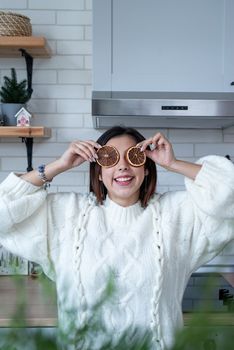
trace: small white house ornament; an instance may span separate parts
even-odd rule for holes
[[[26,127],[30,125],[30,119],[32,116],[23,106],[15,115],[16,121],[17,119],[16,125],[22,127],[22,126],[26,126]]]

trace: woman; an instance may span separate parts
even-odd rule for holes
[[[222,157],[214,156],[205,157],[195,164],[176,159],[170,142],[160,132],[146,140],[136,130],[122,127],[114,127],[103,134],[97,141],[74,141],[58,160],[19,177],[11,173],[0,187],[1,198],[0,207],[2,219],[0,241],[10,251],[40,264],[47,275],[56,282],[59,308],[59,319],[63,327],[68,323],[66,310],[74,310],[77,328],[89,318],[89,310],[100,298],[105,288],[109,272],[112,271],[117,285],[117,294],[111,304],[104,306],[103,315],[104,322],[111,331],[120,335],[126,329],[138,327],[151,330],[154,350],[172,346],[175,330],[182,325],[181,303],[185,287],[192,273],[215,256],[234,236],[234,166],[230,161]],[[81,164],[85,161],[90,161],[90,195],[82,195],[71,193],[47,194],[43,187],[57,175]],[[155,164],[185,176],[186,191],[171,192],[161,195],[155,194],[156,174]],[[143,165],[137,166],[131,161],[128,150],[135,146],[148,157]],[[107,145],[114,153],[112,166],[101,166],[102,162],[100,155],[103,151],[102,145]]]

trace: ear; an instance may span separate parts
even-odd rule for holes
[[[149,170],[146,168],[144,173],[146,177],[147,176],[149,175]]]
[[[100,172],[98,179],[99,177],[99,181],[102,181],[102,177]]]

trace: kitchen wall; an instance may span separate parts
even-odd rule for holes
[[[52,135],[51,139],[35,140],[33,164],[36,168],[39,164],[49,162],[57,158],[67,147],[70,141],[77,139],[96,139],[102,132],[93,129],[91,114],[92,66],[92,0],[0,0],[0,10],[7,10],[24,14],[30,17],[33,29],[33,35],[41,35],[46,37],[53,53],[51,59],[34,59],[33,87],[34,91],[29,106],[30,111],[34,114],[33,124],[47,126],[52,128]],[[192,161],[207,154],[230,155],[234,161],[234,127],[224,130],[184,130],[168,129],[162,130],[169,138],[173,144],[176,157]],[[26,169],[25,148],[20,139],[0,139],[0,180],[4,179],[10,171],[22,172]],[[79,168],[58,176],[53,181],[50,191],[75,191],[86,192],[88,188],[88,164],[84,164]],[[158,191],[175,190],[184,188],[182,177],[159,169]],[[14,59],[0,58],[0,78],[2,83],[4,74],[9,74],[11,67],[16,67],[19,78],[26,78],[25,63],[23,58]],[[152,135],[157,130],[141,130],[146,137]],[[190,282],[190,287],[199,286],[200,282],[194,278]]]
[[[33,87],[34,91],[29,105],[30,111],[34,113],[33,124],[47,126],[52,128],[52,135],[51,139],[36,140],[34,147],[34,167],[42,163],[51,161],[60,155],[73,139],[96,139],[102,131],[93,130],[91,114],[92,66],[92,0],[69,0],[65,2],[61,0],[40,1],[32,0],[0,0],[0,10],[15,11],[26,15],[31,18],[34,35],[42,35],[47,38],[53,53],[51,59],[34,59]],[[224,130],[182,130],[168,129],[162,130],[172,142],[178,158],[193,160],[208,154],[230,155],[234,160],[234,127]],[[24,171],[26,167],[25,148],[19,139],[1,139],[0,156],[0,181],[11,171]],[[87,191],[88,177],[88,164],[84,164],[79,168],[56,177],[50,189],[54,191],[65,191],[69,190],[82,191]],[[183,178],[178,175],[169,173],[159,168],[159,174],[158,191],[164,191],[170,189],[183,189]],[[4,74],[9,74],[11,67],[16,67],[19,78],[26,78],[25,63],[23,58],[14,59],[0,58],[0,77],[2,83]],[[151,135],[157,130],[141,130],[145,136]]]

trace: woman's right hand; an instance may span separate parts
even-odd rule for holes
[[[60,158],[46,165],[44,170],[46,178],[50,181],[52,181],[54,177],[63,172],[68,170],[81,164],[85,161],[94,161],[97,157],[96,150],[101,147],[99,144],[92,140],[88,141],[80,141],[78,140],[71,143],[68,148],[63,154]],[[21,176],[23,179],[37,186],[42,186],[43,182],[39,176],[37,170],[33,170]]]
[[[96,150],[102,147],[97,142],[90,140],[84,141],[76,140],[71,143],[68,148],[64,153],[58,160],[58,161],[63,169],[66,170],[76,167],[80,165],[85,161],[90,161],[88,162],[96,161],[97,157],[97,155]]]

